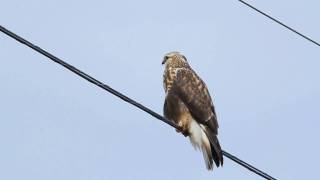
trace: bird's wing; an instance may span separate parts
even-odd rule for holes
[[[205,84],[201,79],[192,69],[186,68],[180,68],[176,71],[176,75],[171,88],[169,94],[173,94],[179,98],[186,105],[194,119],[199,123],[205,125],[215,134],[217,134],[218,124],[213,104],[208,90]]]
[[[178,103],[177,105],[178,100],[171,94],[170,94],[166,96],[163,109],[164,115],[167,119],[177,121],[178,119],[178,109],[177,107]]]

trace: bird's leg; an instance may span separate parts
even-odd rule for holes
[[[183,123],[183,121],[179,121],[178,123],[179,129],[177,129],[175,130],[179,133],[182,133],[185,137],[189,136],[188,127],[186,123]]]
[[[176,129],[176,132],[180,133],[181,132],[183,128],[182,125],[182,121],[179,121],[177,124],[179,128],[180,129]]]

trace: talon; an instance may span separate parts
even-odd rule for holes
[[[186,130],[181,133],[186,137],[189,136],[189,132]]]

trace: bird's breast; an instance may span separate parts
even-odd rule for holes
[[[163,85],[166,93],[167,92],[171,89],[171,88],[176,75],[176,72],[174,68],[166,68],[163,75]]]

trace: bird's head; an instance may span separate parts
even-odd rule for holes
[[[162,62],[162,64],[164,64],[167,66],[165,67],[180,68],[185,67],[189,67],[189,65],[187,61],[186,57],[178,52],[170,52],[166,54],[165,54],[164,58]]]

